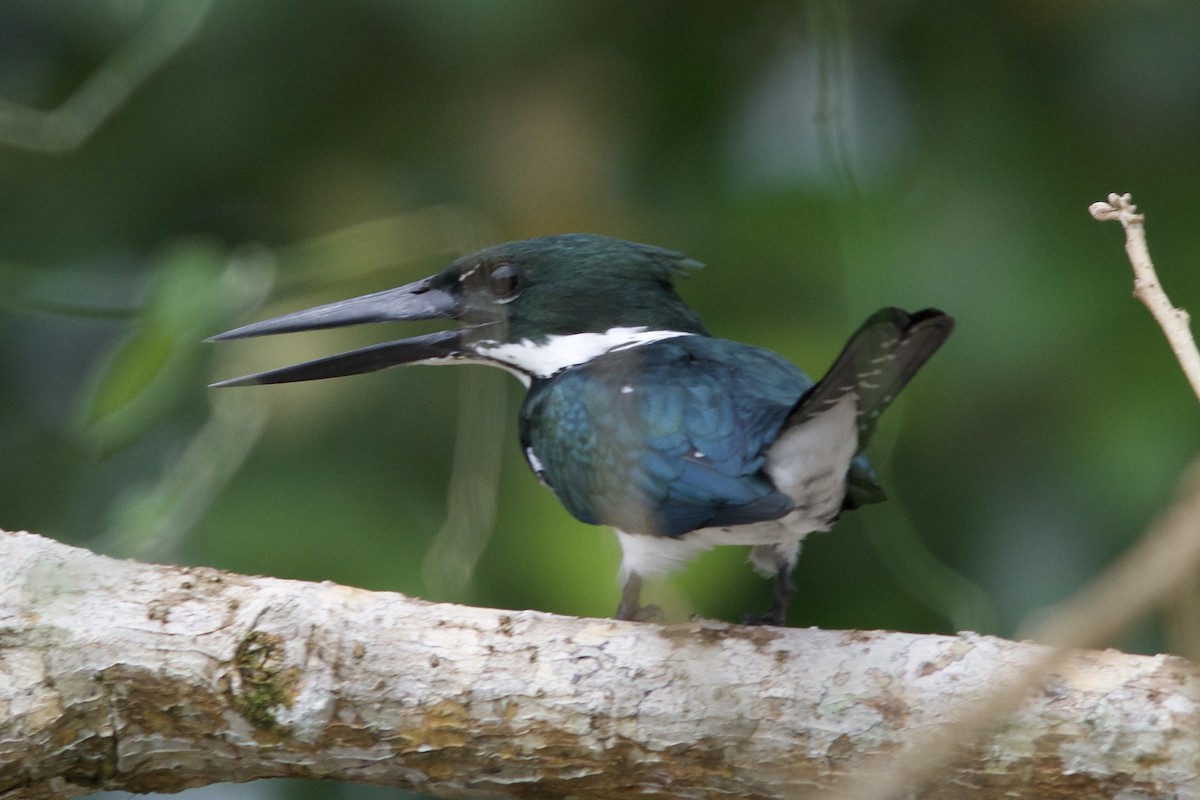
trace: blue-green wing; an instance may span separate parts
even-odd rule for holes
[[[612,525],[631,532],[677,536],[702,527],[738,525],[781,517],[792,509],[792,500],[775,488],[762,470],[768,448],[800,397],[813,383],[790,363],[771,352],[729,341],[691,335],[612,353],[533,386],[522,410],[522,440],[535,468],[572,514],[584,522]]]

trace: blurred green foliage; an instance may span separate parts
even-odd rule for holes
[[[1092,222],[1085,208],[1111,191],[1130,191],[1148,217],[1151,249],[1174,302],[1200,310],[1196,186],[1200,181],[1200,4],[1181,2],[834,2],[348,0],[338,3],[226,0],[205,4],[9,0],[0,11],[0,512],[0,528],[27,528],[106,551],[498,606],[606,616],[615,609],[617,550],[608,532],[575,523],[526,470],[515,442],[516,386],[423,367],[317,384],[212,392],[207,382],[421,330],[350,330],[209,346],[202,339],[243,321],[408,282],[485,243],[570,230],[600,232],[676,248],[710,265],[681,288],[716,333],[770,347],[819,374],[857,323],[878,306],[941,307],[958,318],[958,331],[886,417],[870,453],[892,500],[846,516],[834,533],[810,538],[799,566],[792,624],[950,632],[967,626],[1007,634],[1031,611],[1064,597],[1136,539],[1200,444],[1196,404],[1151,318],[1132,298],[1119,227]],[[767,588],[733,551],[713,553],[650,595],[677,617],[693,612],[731,619],[766,603]],[[1119,645],[1148,651],[1168,647],[1152,624]],[[116,70],[130,81],[125,94],[95,78]],[[78,98],[100,84],[110,103]]]

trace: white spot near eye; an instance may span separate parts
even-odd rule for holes
[[[626,385],[621,388],[620,392],[623,394],[629,394],[633,393],[634,389],[631,385]]]

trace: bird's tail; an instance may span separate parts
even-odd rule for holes
[[[834,405],[851,392],[857,395],[858,451],[862,450],[870,439],[878,419],[900,391],[949,336],[954,326],[953,318],[936,309],[927,309],[911,314],[889,307],[876,312],[853,334],[832,366],[820,381],[800,399],[790,414],[786,426],[801,424]]]

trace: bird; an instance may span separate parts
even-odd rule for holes
[[[519,441],[530,469],[576,520],[613,527],[621,548],[619,620],[655,619],[659,609],[639,603],[644,580],[669,574],[709,548],[724,545],[748,545],[750,565],[773,584],[767,613],[743,619],[748,624],[783,625],[795,587],[792,576],[805,536],[830,529],[844,511],[886,499],[876,475],[863,453],[882,412],[953,331],[953,317],[933,308],[910,313],[888,306],[871,315],[850,337],[830,368],[816,382],[779,354],[763,348],[713,336],[676,291],[677,282],[703,265],[673,250],[596,234],[570,233],[506,242],[459,258],[437,274],[398,287],[290,313],[230,330],[207,340],[220,341],[369,323],[442,319],[458,321],[455,327],[214,383],[212,387],[233,387],[342,377],[410,364],[486,364],[512,373],[527,389],[518,417]]]

